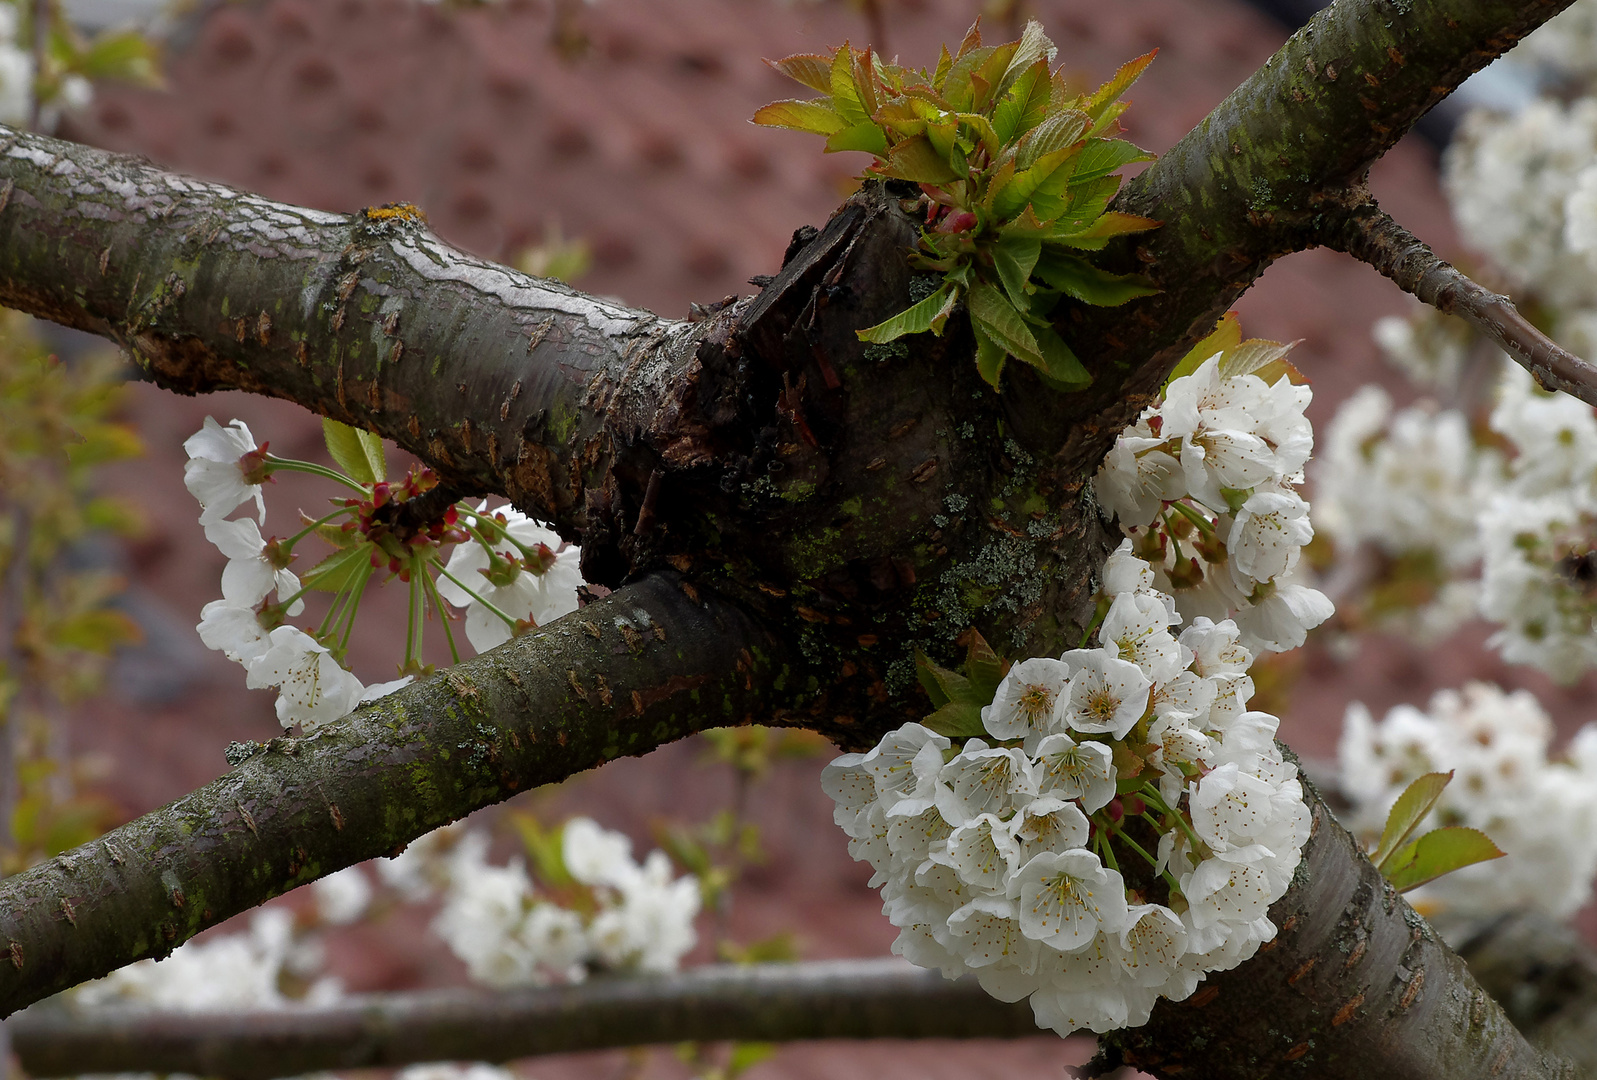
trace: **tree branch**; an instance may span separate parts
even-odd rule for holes
[[[1115,309],[1075,308],[1064,333],[1098,379],[1088,391],[1062,399],[1016,380],[1016,392],[1005,396],[1022,439],[1091,471],[1123,425],[1157,393],[1172,367],[1277,257],[1322,243],[1316,232],[1323,202],[1360,187],[1369,169],[1424,113],[1532,30],[1569,5],[1569,0],[1463,0],[1334,0],[1151,167],[1127,184],[1114,208],[1164,221],[1163,227],[1109,251],[1113,270],[1146,272],[1164,291]]]
[[[1233,970],[1211,974],[1185,1002],[1159,1001],[1147,1026],[1115,1032],[1100,1041],[1109,1064],[1124,1062],[1159,1076],[1195,1080],[1292,1075],[1393,1080],[1454,1080],[1461,1077],[1574,1078],[1573,1066],[1533,1048],[1474,979],[1466,965],[1386,882],[1308,783],[1304,791],[1313,816],[1310,837],[1290,890],[1268,910],[1279,934],[1253,958]]]
[[[231,1013],[162,1013],[126,1007],[85,1010],[53,1004],[30,1009],[9,1023],[22,1066],[33,1077],[136,1071],[181,1072],[239,1080],[260,1080],[332,1069],[386,1067],[440,1060],[504,1061],[538,1055],[687,1041],[787,1041],[816,1039],[1013,1037],[1038,1033],[1028,1004],[1003,1004],[986,995],[973,978],[953,982],[895,958],[700,968],[662,978],[601,978],[580,985],[493,993],[455,991],[361,996],[327,1007]]]
[[[7,1014],[43,997],[147,956],[163,957],[195,933],[274,896],[348,865],[400,851],[409,840],[487,805],[624,755],[639,754],[707,727],[750,722],[777,707],[786,670],[785,651],[738,609],[666,573],[650,576],[538,631],[390,695],[305,738],[279,738],[212,783],[103,837],[0,882],[0,1013]]]
[[[1356,198],[1343,211],[1328,214],[1323,234],[1325,244],[1371,265],[1411,295],[1445,313],[1463,318],[1528,370],[1543,388],[1561,390],[1591,405],[1597,405],[1597,368],[1549,339],[1519,313],[1510,299],[1483,287],[1434,254],[1430,248],[1387,214],[1369,197]]]

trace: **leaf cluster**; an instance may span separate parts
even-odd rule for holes
[[[935,709],[920,722],[933,731],[951,738],[965,738],[985,735],[980,711],[991,703],[1012,662],[998,656],[978,631],[970,627],[956,641],[967,649],[962,674],[937,665],[917,650],[916,655],[917,676]]]
[[[822,135],[828,152],[856,150],[874,155],[868,175],[918,184],[926,219],[912,265],[944,275],[940,288],[900,314],[858,333],[863,340],[881,343],[914,333],[940,333],[962,302],[975,332],[979,373],[996,389],[1009,357],[1030,364],[1056,389],[1083,389],[1092,377],[1053,326],[1053,315],[1063,301],[1112,307],[1157,291],[1141,276],[1110,274],[1092,265],[1088,253],[1102,249],[1112,237],[1157,227],[1153,220],[1107,210],[1122,181],[1117,170],[1152,157],[1118,135],[1125,103],[1118,100],[1154,58],[1152,53],[1129,62],[1095,92],[1075,93],[1062,71],[1049,68],[1057,50],[1036,21],[1029,22],[1019,40],[984,46],[977,21],[952,55],[945,46],[934,71],[908,69],[845,44],[829,54],[802,54],[768,62],[777,70],[824,95],[818,99],[777,101],[755,112],[754,122]]]
[[[1460,826],[1448,826],[1434,829],[1410,840],[1413,833],[1434,807],[1454,774],[1450,773],[1429,773],[1419,777],[1408,786],[1393,805],[1371,860],[1398,892],[1406,892],[1446,874],[1475,863],[1503,857],[1504,853],[1481,830]]]

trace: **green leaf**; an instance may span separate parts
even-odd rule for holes
[[[990,198],[993,212],[1004,220],[1014,219],[1027,205],[1060,200],[1059,196],[1070,184],[1077,152],[1074,147],[1066,147],[1037,158],[1031,166],[1015,172],[1012,178],[999,182],[1007,163],[993,179]],[[1040,220],[1053,215],[1044,214],[1040,207],[1034,212]]]
[[[1034,128],[1022,142],[1018,152],[1017,163],[1020,168],[1029,168],[1036,160],[1044,155],[1071,147],[1080,142],[1091,121],[1085,114],[1075,110],[1066,110],[1049,116]]]
[[[979,278],[970,288],[967,302],[972,319],[991,339],[1009,355],[1044,370],[1047,365],[1034,337],[1014,305],[995,287]]]
[[[1376,867],[1386,873],[1388,863],[1414,830],[1432,809],[1454,775],[1451,771],[1445,773],[1435,772],[1422,775],[1412,782],[1397,799],[1388,815],[1379,843],[1371,858]]]
[[[771,1058],[776,1052],[775,1044],[765,1042],[739,1042],[732,1045],[727,1064],[727,1080],[734,1080],[750,1068]],[[749,948],[750,957],[748,962],[766,962],[797,959],[790,934],[779,935],[786,944],[785,954],[768,954],[759,952],[759,943]]]
[[[337,593],[350,586],[361,573],[369,574],[372,570],[369,544],[360,544],[332,552],[301,576],[301,585],[315,590]]]
[[[999,88],[1001,94],[1041,64],[1045,84],[1048,76],[1047,65],[1057,56],[1057,48],[1047,36],[1040,22],[1034,19],[1027,21]]]
[[[1160,227],[1162,223],[1153,219],[1114,211],[1107,211],[1101,215],[1088,227],[1069,232],[1052,232],[1045,237],[1052,242],[1079,249],[1090,250],[1101,250],[1112,237],[1146,231]]]
[[[1384,874],[1397,892],[1406,892],[1448,873],[1472,864],[1498,858],[1506,855],[1485,834],[1473,828],[1450,826],[1428,832],[1394,854]]]
[[[769,104],[759,109],[752,118],[752,122],[761,125],[787,128],[830,137],[849,126],[831,105],[823,101],[784,100]]]
[[[917,679],[936,708],[949,703],[950,697],[942,688],[941,684],[934,671],[942,671],[925,656],[918,647],[914,651]]]
[[[997,655],[982,635],[973,627],[962,633],[957,641],[966,645],[967,652],[964,668],[974,693],[986,703],[990,703],[1010,664]]]
[[[778,60],[765,60],[766,64],[775,70],[814,90],[826,94],[831,94],[831,66],[834,58],[821,54],[797,54]]]
[[[968,702],[949,702],[920,721],[923,725],[940,734],[952,738],[980,737],[986,734],[981,718],[981,705]]]
[[[160,85],[156,51],[151,42],[137,32],[119,31],[101,35],[70,62],[70,69],[90,79],[115,79],[149,85]]]
[[[1001,237],[991,248],[995,268],[1006,291],[1017,307],[1028,304],[1027,284],[1038,261],[1042,246],[1040,240],[1014,235]]]
[[[1165,383],[1166,388],[1174,380],[1196,371],[1204,362],[1217,353],[1234,348],[1241,343],[1240,323],[1236,311],[1229,311],[1217,321],[1216,329],[1193,346],[1172,371]]]
[[[143,634],[138,624],[123,612],[111,609],[98,608],[78,613],[50,627],[48,634],[49,640],[58,647],[105,655],[122,645],[135,644],[143,640]]]
[[[1264,339],[1249,339],[1230,350],[1223,356],[1219,364],[1219,373],[1222,378],[1244,375],[1255,375],[1271,385],[1284,375],[1289,377],[1301,374],[1286,358],[1293,346]]]
[[[958,289],[950,283],[946,282],[933,293],[904,311],[874,326],[857,332],[861,340],[880,343],[891,341],[903,336],[930,331],[940,336],[944,325],[958,303]]]
[[[1046,363],[1042,370],[1044,381],[1057,390],[1073,392],[1084,388],[1092,383],[1093,377],[1059,335],[1050,328],[1039,328],[1034,334]]]
[[[847,42],[834,53],[831,65],[829,84],[833,106],[848,126],[857,126],[870,121],[870,111],[866,109],[862,99],[860,89],[855,80],[855,67],[852,47]]]
[[[995,391],[999,389],[1002,371],[1007,359],[1007,353],[977,324],[972,323],[977,345],[976,357],[978,373]]]
[[[946,154],[940,152],[926,134],[916,134],[901,141],[890,149],[886,168],[878,170],[887,175],[917,183],[940,184],[963,178],[964,174],[951,168]]]
[[[994,130],[1006,145],[1041,123],[1046,115],[1049,87],[1049,74],[1046,61],[1039,61],[1020,74],[995,107],[992,119]]]
[[[1080,301],[1097,306],[1112,307],[1121,305],[1132,299],[1155,294],[1160,291],[1140,275],[1118,275],[1099,269],[1081,258],[1054,250],[1045,250],[1037,262],[1033,273],[1046,284]]]
[[[1120,139],[1090,139],[1083,149],[1077,162],[1074,183],[1081,183],[1108,175],[1129,164],[1154,160],[1154,155],[1148,153],[1128,141]]]
[[[368,484],[384,480],[386,476],[386,467],[381,437],[362,429],[358,429],[325,417],[322,422],[326,445],[335,462],[357,483]]]
[[[854,150],[868,152],[880,157],[887,157],[888,146],[885,134],[875,122],[865,121],[835,133],[828,138],[826,145],[826,152],[834,152]]]

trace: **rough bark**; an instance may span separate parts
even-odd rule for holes
[[[1576,1077],[1575,1066],[1532,1047],[1496,1003],[1474,980],[1465,964],[1382,877],[1315,794],[1313,830],[1292,888],[1268,912],[1280,932],[1257,956],[1232,971],[1212,975],[1184,1002],[1160,1001],[1147,1025],[1106,1036],[1101,1053],[1110,1064],[1123,1062],[1161,1077],[1200,1078],[1347,1077],[1351,1078]]]
[[[735,609],[666,572],[647,578],[520,639],[390,695],[304,738],[277,738],[211,784],[106,836],[4,880],[0,892],[0,1015],[143,957],[163,957],[196,933],[269,898],[356,862],[397,853],[413,838],[532,786],[554,782],[619,756],[638,754],[706,727],[744,723],[763,715],[790,675],[784,647]]]
[[[332,1069],[388,1067],[438,1060],[504,1061],[537,1055],[687,1041],[783,1041],[848,1038],[1006,1038],[1038,1033],[1029,1006],[1003,1004],[987,996],[973,979],[952,982],[896,959],[705,967],[669,977],[599,979],[580,985],[489,994],[469,990],[362,996],[330,1007],[219,1014],[156,1014],[141,1008],[78,1009],[42,1004],[9,1022],[21,1066],[34,1077],[137,1071],[178,1072],[237,1080],[262,1080]]]

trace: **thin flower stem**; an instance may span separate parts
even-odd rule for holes
[[[266,455],[266,462],[271,466],[273,471],[281,470],[307,473],[336,481],[364,495],[370,496],[370,492],[366,487],[337,471],[309,462],[279,458],[274,455]]]
[[[1186,517],[1202,532],[1213,535],[1215,531],[1214,524],[1205,517],[1198,511],[1183,501],[1177,501],[1169,504],[1170,508]]]
[[[1182,813],[1171,808],[1163,799],[1158,790],[1149,783],[1145,782],[1139,791],[1148,801],[1173,818],[1178,827],[1182,830],[1194,846],[1194,850],[1199,851],[1206,850],[1207,847],[1196,834]]]
[[[431,575],[423,569],[421,573],[424,585],[439,616],[451,654],[452,663],[459,664],[461,659],[450,625],[451,617],[436,589],[436,585]],[[435,565],[436,561],[427,560]]]
[[[359,605],[375,569],[367,563],[358,573],[358,580],[352,591],[351,597],[347,605],[347,616],[344,621],[344,625],[340,640],[340,648],[346,650],[350,639]]]
[[[462,589],[473,599],[502,620],[514,630],[517,620],[513,619],[500,609],[462,581],[440,564],[439,569],[440,573]]]
[[[1095,613],[1089,624],[1086,628],[1077,647],[1085,648],[1091,637],[1101,624],[1107,614],[1107,608],[1100,607]]]
[[[420,584],[416,580],[413,573],[410,584],[409,621],[405,660],[405,666],[409,667],[412,661],[420,663],[420,649],[422,633],[422,620],[424,612],[424,600]]]
[[[337,517],[355,513],[353,508],[344,507],[330,513],[325,516],[310,523],[302,530],[283,542],[281,546],[291,551],[294,546],[312,532]]]

